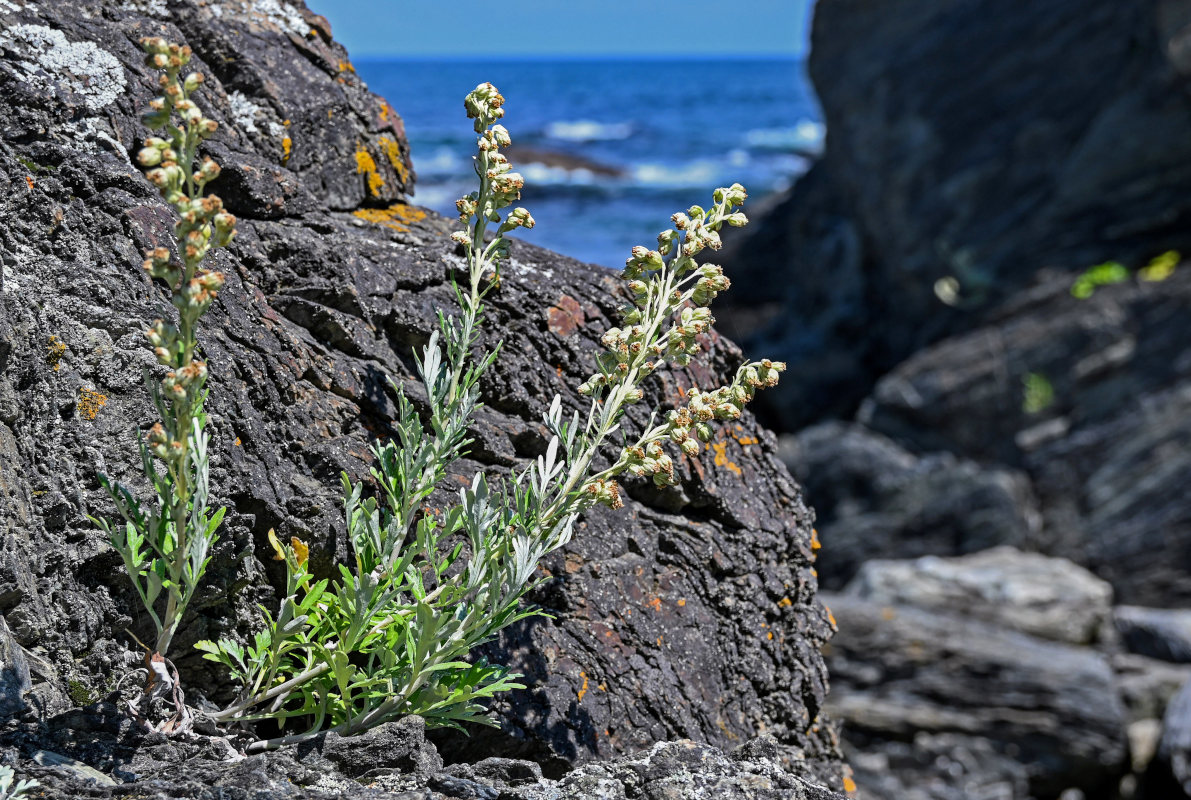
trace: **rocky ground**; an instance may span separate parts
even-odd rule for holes
[[[1188,701],[1170,701],[1189,675],[1185,628],[1191,615],[1191,344],[1191,27],[1191,3],[1180,0],[1127,4],[1046,0],[1006,11],[995,2],[878,4],[839,0],[818,3],[809,66],[827,118],[826,152],[808,175],[726,248],[736,293],[720,320],[754,352],[780,352],[798,378],[763,400],[763,418],[783,431],[781,453],[815,508],[822,555],[816,567],[840,632],[825,650],[832,679],[831,707],[843,723],[844,748],[865,798],[1177,798],[1188,786]],[[1077,298],[1071,290],[1088,268],[1111,260],[1123,265],[1124,280]],[[1154,258],[1174,250],[1174,270],[1145,269]]]
[[[211,372],[212,484],[216,502],[230,506],[206,581],[171,650],[194,702],[227,700],[234,687],[189,648],[196,640],[251,633],[259,603],[272,604],[278,574],[265,533],[309,541],[315,571],[327,575],[344,554],[339,474],[367,475],[369,442],[387,435],[395,398],[386,380],[411,376],[413,348],[425,343],[437,309],[453,306],[450,278],[458,262],[449,222],[403,202],[414,179],[400,116],[362,84],[326,22],[293,1],[24,3],[0,1],[0,400],[0,714],[0,761],[38,778],[53,796],[330,797],[822,797],[846,784],[833,727],[822,714],[828,684],[820,647],[833,630],[817,594],[810,512],[776,454],[776,440],[747,415],[713,442],[704,462],[683,461],[680,486],[663,492],[631,482],[623,513],[589,513],[569,546],[549,559],[534,600],[553,615],[508,631],[484,653],[524,674],[528,689],[503,698],[493,710],[501,726],[466,737],[437,732],[412,762],[394,750],[369,750],[367,769],[291,752],[242,760],[212,731],[191,740],[142,739],[127,729],[110,705],[140,660],[132,637],[149,629],[115,554],[84,514],[111,512],[96,473],[137,484],[136,430],[153,418],[141,374],[153,361],[142,332],[167,306],[167,296],[140,269],[143,249],[171,243],[171,213],[129,158],[147,134],[139,119],[156,86],[136,42],[150,34],[190,44],[208,79],[199,102],[221,126],[208,148],[224,169],[213,188],[240,219],[237,242],[213,260],[230,279],[199,334]],[[470,457],[461,468],[503,474],[541,453],[547,443],[539,418],[556,391],[577,405],[572,388],[592,371],[592,354],[623,291],[617,274],[517,244],[489,315],[485,341],[505,340],[504,354],[489,373]],[[737,365],[742,353],[726,339],[715,339],[707,366],[669,376],[653,387],[650,401],[665,404],[691,384],[709,385]]]

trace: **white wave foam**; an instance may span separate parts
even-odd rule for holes
[[[602,123],[590,120],[578,120],[574,121],[559,121],[548,124],[545,129],[546,135],[551,138],[561,140],[580,142],[623,140],[629,138],[633,133],[633,126],[628,122],[614,123]]]
[[[659,188],[699,188],[715,184],[720,179],[721,169],[715,162],[700,160],[683,164],[671,165],[652,163],[645,163],[634,166],[632,170],[632,182],[637,185]]]
[[[754,129],[747,132],[745,138],[746,145],[755,149],[778,150],[798,150],[817,153],[822,149],[826,130],[824,124],[803,118],[795,126],[786,128],[770,128]]]
[[[591,170],[584,168],[568,169],[561,167],[544,165],[539,163],[529,162],[519,166],[518,170],[524,177],[527,185],[550,186],[564,185],[581,186],[590,186],[595,182],[596,176]]]

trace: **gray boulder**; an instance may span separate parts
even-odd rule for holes
[[[1119,606],[1113,609],[1113,619],[1124,644],[1130,652],[1156,659],[1178,663],[1191,663],[1191,609],[1157,609],[1132,606]]]
[[[905,606],[944,612],[983,621],[1050,640],[1078,645],[1095,644],[1111,615],[1112,589],[1106,582],[1069,561],[1016,550],[1009,547],[1000,547],[953,559],[928,556],[912,560],[875,560],[866,562],[847,589],[849,594],[880,605]]]
[[[930,748],[907,751],[904,743],[918,741],[918,737],[951,734],[984,741],[963,746],[985,754],[972,763],[987,763],[989,772],[977,777],[971,769],[957,773],[949,791],[967,781],[1013,781],[1017,770],[1002,768],[1007,760],[1023,766],[1033,796],[1054,796],[1070,787],[1091,791],[1117,778],[1126,767],[1126,719],[1108,659],[1092,650],[1045,640],[958,615],[903,606],[894,606],[845,595],[824,595],[840,629],[826,651],[833,684],[829,708],[844,724],[844,734],[851,746],[865,753],[884,753],[891,763],[914,763]]]

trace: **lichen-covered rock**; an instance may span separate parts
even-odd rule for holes
[[[450,278],[458,263],[448,221],[399,201],[413,179],[400,120],[388,105],[365,90],[324,22],[295,2],[98,3],[0,4],[1,56],[0,196],[6,219],[0,240],[0,610],[18,643],[45,668],[33,676],[43,720],[109,693],[139,661],[125,629],[143,637],[148,626],[116,555],[83,514],[109,510],[96,472],[140,485],[134,431],[154,417],[141,377],[154,364],[142,332],[166,307],[166,295],[140,270],[141,251],[171,240],[171,214],[127,156],[146,134],[138,118],[155,85],[135,42],[150,33],[188,42],[208,77],[201,105],[222,126],[208,146],[225,171],[212,186],[241,218],[237,242],[212,260],[230,279],[199,335],[211,372],[212,488],[230,508],[212,564],[171,651],[192,694],[226,700],[233,690],[219,670],[189,649],[200,638],[249,634],[280,577],[265,535],[269,529],[310,542],[313,570],[326,575],[345,556],[338,474],[366,475],[369,442],[387,435],[395,401],[387,379],[407,380],[413,372],[412,348],[426,343],[436,310],[454,307]],[[775,456],[775,440],[747,416],[714,440],[704,462],[683,461],[680,486],[663,492],[631,483],[625,512],[592,511],[567,549],[548,560],[536,601],[554,616],[509,630],[486,651],[524,674],[530,687],[498,702],[499,731],[438,739],[447,754],[533,757],[556,777],[576,763],[633,752],[664,739],[687,737],[727,748],[765,731],[778,739],[788,762],[840,786],[840,768],[831,728],[820,717],[827,677],[818,648],[832,633],[812,569],[811,514]],[[517,244],[486,321],[486,343],[507,342],[486,383],[471,456],[448,481],[465,479],[478,467],[500,475],[542,452],[547,440],[538,419],[556,391],[578,408],[570,387],[591,372],[595,345],[618,303],[616,274]],[[100,108],[71,81],[92,85],[73,72],[32,79],[24,63],[37,57],[12,27],[44,26],[95,57],[72,65],[117,62],[126,87]],[[719,338],[710,343],[710,365],[659,380],[652,398],[665,403],[694,381],[709,385],[742,358],[735,346]]]

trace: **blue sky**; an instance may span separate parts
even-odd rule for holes
[[[810,0],[613,0],[567,2],[563,0],[355,0],[306,0],[309,8],[329,18],[336,39],[345,45],[354,57],[399,56],[492,56],[603,55],[636,56],[798,55],[805,51]]]

